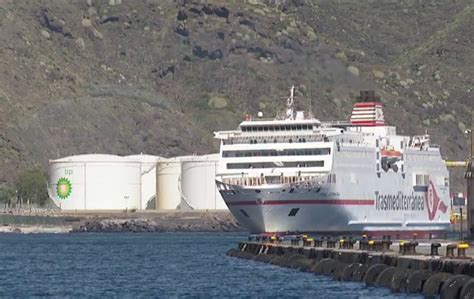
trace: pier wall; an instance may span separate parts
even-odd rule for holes
[[[232,249],[226,254],[230,256],[268,263],[280,266],[332,277],[337,280],[344,281],[356,281],[365,283],[369,286],[374,286],[390,288],[393,292],[421,293],[427,296],[434,296],[439,295],[443,298],[474,298],[474,265],[467,249],[467,245],[447,244],[434,243],[434,248],[430,244],[424,248],[417,248],[418,242],[407,242],[413,246],[398,245],[398,251],[393,244],[385,249],[372,247],[365,250],[351,249],[339,243],[340,248],[336,248],[336,242],[313,242],[307,242],[306,246],[271,243],[249,242],[241,242],[237,249]],[[425,249],[430,249],[429,255]]]

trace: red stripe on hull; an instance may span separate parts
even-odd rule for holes
[[[383,123],[364,122],[359,122],[351,121],[352,125],[357,126],[373,127],[378,126],[385,126],[385,124]]]
[[[227,205],[231,206],[244,205],[289,205],[312,204],[335,205],[374,205],[375,200],[371,199],[355,200],[339,199],[317,199],[313,200],[271,200],[265,201],[259,202],[261,201],[243,201],[227,202]]]
[[[352,105],[355,107],[382,107],[382,103],[378,102],[359,102]]]

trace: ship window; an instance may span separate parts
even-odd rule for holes
[[[223,151],[223,157],[238,157],[263,156],[261,155],[268,156],[296,156],[296,155],[300,156],[323,155],[329,155],[331,151],[330,152],[330,148],[318,148],[314,149],[298,149],[276,150],[272,149],[264,150],[259,150],[237,151]],[[252,144],[256,143],[257,141],[252,139],[250,142]],[[276,137],[273,142],[277,143]],[[265,142],[265,140],[262,141]]]
[[[429,175],[421,174],[415,174],[415,186],[428,186],[429,184]]]
[[[263,127],[258,127],[258,131],[260,132],[263,131]]]
[[[296,215],[300,209],[298,208],[294,208],[289,212],[288,216],[296,216]]]
[[[227,169],[235,169],[266,168],[285,168],[308,167],[324,167],[324,161],[295,161],[293,162],[280,162],[276,163],[272,162],[252,163],[227,163]]]
[[[297,130],[301,130],[302,128],[302,126],[301,125],[297,125]]]
[[[289,125],[287,125],[286,128],[286,130],[289,130],[287,131],[291,130],[291,126]]]
[[[266,133],[269,129],[266,125],[263,129]]]
[[[248,212],[245,212],[242,208],[240,211],[244,216],[248,217],[250,216],[246,213]]]

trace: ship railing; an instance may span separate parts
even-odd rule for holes
[[[254,177],[232,178],[225,178],[222,180],[225,184],[241,186],[260,186],[268,184],[288,184],[305,182],[313,180],[317,178],[317,176],[282,176],[275,179],[275,178],[268,180],[264,177]]]

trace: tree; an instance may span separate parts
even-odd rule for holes
[[[15,196],[15,191],[12,189],[7,187],[5,188],[0,188],[0,203],[4,203],[4,207],[10,207],[11,203]]]
[[[26,199],[28,205],[29,204],[34,203],[43,206],[47,203],[48,199],[49,199],[47,189],[47,176],[41,169],[37,168],[33,168],[27,170],[21,174],[16,184],[16,186],[18,193],[18,197],[20,201],[20,205],[22,205]]]

